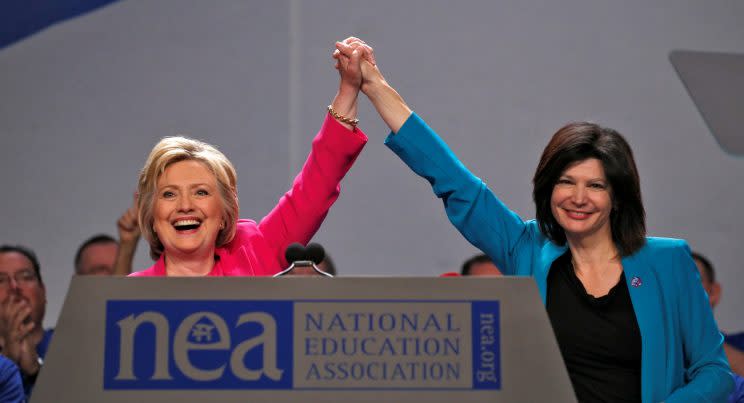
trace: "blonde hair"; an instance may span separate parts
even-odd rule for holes
[[[166,137],[156,144],[150,153],[139,175],[137,204],[138,210],[138,221],[143,236],[150,245],[150,254],[153,259],[158,259],[163,252],[163,246],[153,228],[154,221],[153,212],[158,180],[168,166],[174,163],[187,160],[199,161],[213,173],[217,181],[223,208],[224,227],[218,234],[215,247],[219,247],[226,244],[234,238],[239,211],[237,191],[237,177],[235,169],[227,157],[214,147],[201,141],[179,136],[180,137]]]

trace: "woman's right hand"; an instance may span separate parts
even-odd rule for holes
[[[333,53],[333,57],[336,61],[335,67],[339,72],[341,79],[340,87],[344,89],[356,91],[358,92],[362,84],[362,73],[360,64],[360,60],[364,52],[364,42],[354,37],[350,37],[341,42],[336,42],[336,49]],[[343,56],[339,48],[344,50]]]
[[[358,103],[358,94],[360,90],[362,82],[362,75],[360,63],[362,50],[350,49],[348,57],[341,57],[338,50],[334,51],[333,56],[336,60],[335,68],[339,71],[340,77],[339,89],[331,105],[334,111],[344,117],[351,119],[355,119],[357,115]],[[338,122],[347,128],[353,130],[354,127],[340,119],[336,118]],[[339,43],[335,44],[338,48]]]

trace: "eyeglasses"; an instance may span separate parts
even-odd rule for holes
[[[15,280],[16,284],[20,286],[29,286],[38,283],[38,278],[36,274],[33,270],[23,270],[12,274],[12,276],[7,273],[0,273],[0,288],[9,288],[11,284],[11,278]]]

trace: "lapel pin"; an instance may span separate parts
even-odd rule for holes
[[[631,285],[634,287],[639,287],[642,285],[642,281],[640,277],[636,276],[633,276],[631,280]]]

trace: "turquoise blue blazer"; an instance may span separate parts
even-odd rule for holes
[[[730,368],[722,348],[723,338],[718,329],[688,246],[682,239],[648,238],[645,247],[621,260],[642,339],[641,385],[643,402],[725,402],[733,386]],[[509,209],[491,192],[483,181],[471,173],[457,158],[440,137],[414,112],[396,134],[390,134],[385,142],[413,171],[429,181],[436,196],[443,200],[447,216],[457,229],[474,245],[490,256],[505,274],[531,276],[535,278],[542,299],[545,304],[548,273],[554,260],[566,251],[567,247],[554,244],[541,233],[535,220],[525,221]]]

